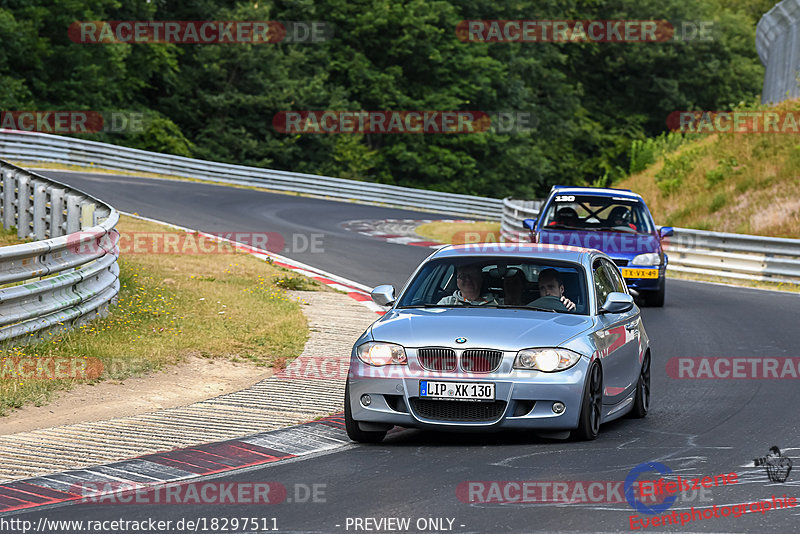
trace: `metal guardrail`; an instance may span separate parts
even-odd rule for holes
[[[710,275],[726,278],[754,280],[800,284],[800,240],[706,231],[681,228],[674,228],[674,236],[664,239],[664,248],[669,257],[668,271]],[[528,232],[521,224],[524,219],[538,217],[542,201],[520,201],[507,198],[503,200],[503,212],[501,224],[501,234],[504,240],[510,242],[529,242]]]
[[[502,199],[488,198],[418,189],[314,175],[213,162],[140,150],[80,139],[40,133],[0,129],[0,157],[27,162],[54,162],[125,171],[154,173],[200,179],[214,182],[261,187],[279,191],[302,193],[338,199],[373,203],[404,208],[418,208],[437,212],[497,220],[502,204]]]
[[[117,211],[101,201],[70,187],[7,163],[0,160],[0,218],[6,230],[16,226],[18,238],[38,240],[0,248],[0,340],[28,341],[40,339],[45,333],[71,328],[103,314],[119,291],[118,236],[115,227],[119,219]]]
[[[797,53],[800,43],[800,0],[783,0],[763,15],[757,25],[756,38],[756,48],[762,63],[765,67],[765,73],[762,94],[762,103],[776,103],[800,96],[800,87],[797,80],[800,69],[800,58]]]

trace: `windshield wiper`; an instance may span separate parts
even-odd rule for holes
[[[462,303],[459,303],[453,304],[428,304],[418,305],[398,306],[397,309],[416,309],[431,308],[470,307],[479,307],[479,305],[470,304],[466,302]]]
[[[553,309],[521,305],[500,305],[496,308],[513,309],[520,309],[549,312],[558,313],[557,311]]]

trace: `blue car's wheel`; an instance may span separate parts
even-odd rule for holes
[[[603,387],[602,370],[599,364],[595,361],[591,365],[588,371],[581,410],[578,427],[572,433],[573,438],[583,441],[596,439],[599,434],[599,430],[602,413],[602,403]]]

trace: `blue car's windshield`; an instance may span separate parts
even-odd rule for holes
[[[508,307],[537,309],[554,312],[588,314],[588,303],[584,270],[577,264],[517,258],[449,258],[429,262],[420,270],[405,290],[397,304],[398,308],[425,307],[459,307],[478,306],[496,308]]]
[[[639,200],[616,197],[584,195],[556,195],[541,218],[540,229],[574,229],[586,231],[605,230],[634,233],[653,233],[655,229],[651,218],[643,203]]]

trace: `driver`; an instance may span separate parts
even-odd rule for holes
[[[630,222],[631,213],[629,209],[623,206],[618,206],[612,209],[607,220],[611,223],[612,226],[627,226],[635,230],[638,228]]]
[[[498,303],[494,295],[490,293],[485,295],[481,295],[481,291],[483,283],[483,279],[481,266],[474,264],[470,264],[457,267],[457,283],[458,289],[450,296],[443,297],[437,304],[442,305],[464,304],[473,305],[497,305]]]
[[[560,307],[555,310],[566,311],[574,311],[576,308],[576,304],[564,295],[564,285],[561,276],[556,269],[548,268],[541,271],[538,278],[538,282],[540,297],[529,304],[532,306],[543,306],[547,308],[548,304],[541,300],[547,297],[554,297],[558,299],[565,309],[561,310]]]

